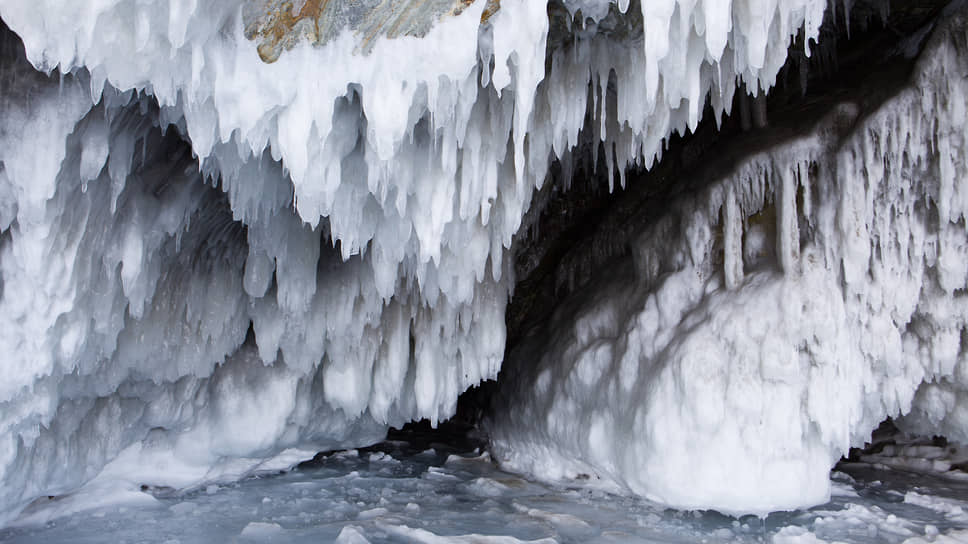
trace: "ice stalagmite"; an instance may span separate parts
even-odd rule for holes
[[[851,445],[860,445],[883,418],[908,414],[900,423],[916,430],[964,439],[968,423],[968,365],[963,339],[968,326],[968,204],[964,179],[968,162],[968,53],[965,14],[951,15],[926,45],[909,86],[869,115],[858,118],[858,106],[844,102],[802,135],[745,158],[704,189],[681,195],[661,220],[636,235],[631,259],[600,274],[592,286],[564,303],[549,326],[529,336],[505,363],[500,410],[491,423],[495,454],[505,466],[546,479],[582,478],[619,491],[630,491],[679,508],[711,508],[733,514],[762,513],[823,503],[830,496],[829,470]]]

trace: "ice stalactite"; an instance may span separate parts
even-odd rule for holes
[[[800,136],[745,158],[707,187],[682,195],[662,218],[634,237],[633,256],[606,271],[558,308],[548,326],[533,331],[505,362],[499,409],[490,426],[496,457],[507,467],[548,479],[583,479],[615,490],[634,492],[677,508],[713,508],[731,514],[762,513],[823,503],[829,496],[829,469],[851,445],[859,445],[885,416],[909,415],[902,422],[922,432],[965,438],[968,364],[963,338],[968,327],[968,202],[964,178],[968,155],[968,82],[968,28],[964,11],[952,15],[933,35],[917,63],[911,84],[869,115],[860,116],[856,104],[844,103]]]
[[[391,424],[452,415],[459,392],[499,372],[505,341],[504,311],[512,285],[509,249],[553,158],[567,156],[584,128],[604,144],[609,174],[655,159],[670,133],[696,126],[708,97],[717,116],[730,106],[739,78],[751,89],[771,86],[794,34],[815,39],[825,4],[819,0],[618,2],[570,0],[550,6],[563,14],[552,28],[546,2],[519,0],[432,3],[430,11],[407,14],[360,3],[361,13],[338,13],[340,32],[329,33],[319,2],[296,2],[281,29],[295,32],[278,43],[250,39],[276,36],[277,28],[257,16],[246,31],[246,9],[285,9],[278,2],[123,1],[67,3],[51,0],[6,0],[0,16],[23,41],[6,50],[0,119],[0,346],[4,377],[0,394],[0,523],[34,499],[69,491],[99,476],[128,484],[188,486],[244,473],[288,448],[327,448],[372,442]],[[370,16],[395,18],[396,26],[365,20]],[[359,29],[377,29],[365,45]]]

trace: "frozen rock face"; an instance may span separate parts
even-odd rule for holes
[[[374,0],[347,2],[324,0],[303,0],[294,4],[289,0],[247,0],[243,5],[243,17],[246,37],[259,41],[258,52],[265,62],[274,62],[282,52],[305,40],[316,45],[324,45],[349,29],[356,33],[360,42],[358,50],[368,52],[380,37],[393,38],[403,36],[424,37],[440,18],[460,15],[474,0],[404,0],[393,2]],[[499,0],[480,0],[486,4],[480,20],[485,23],[500,7]]]
[[[708,185],[679,180],[686,188],[660,219],[635,235],[631,257],[599,270],[587,285],[558,307],[547,326],[534,329],[506,360],[490,433],[496,458],[507,467],[545,479],[585,481],[623,492],[633,492],[679,508],[711,508],[732,514],[762,513],[823,503],[829,496],[829,469],[851,445],[860,445],[883,417],[909,414],[901,423],[920,431],[965,439],[968,363],[963,339],[968,322],[968,244],[966,187],[968,34],[965,15],[950,8],[916,64],[909,86],[868,115],[860,116],[856,105],[846,102],[795,138],[744,158]],[[916,52],[930,25],[904,45]]]
[[[454,413],[459,392],[498,373],[505,350],[505,306],[512,288],[511,246],[555,157],[567,163],[581,136],[600,143],[610,186],[633,164],[652,165],[670,134],[696,127],[707,103],[717,117],[729,108],[739,80],[750,89],[771,87],[794,34],[816,39],[825,4],[819,0],[610,2],[602,0],[467,2],[261,2],[4,0],[0,17],[22,40],[6,35],[0,78],[0,325],[0,523],[36,498],[68,492],[85,483],[184,487],[245,474],[281,453],[358,445],[379,439],[387,426],[425,417],[437,421]],[[752,305],[785,288],[775,282],[830,282],[821,272],[780,279],[741,268],[731,253],[729,285],[741,291],[750,283]],[[669,290],[672,308],[694,308],[714,274]],[[792,252],[797,214],[783,207],[783,267],[804,261]],[[643,246],[640,267],[661,257],[661,271],[686,269],[683,255],[655,253]],[[702,250],[711,217],[696,213],[692,248]],[[740,213],[755,213],[758,193],[736,187]],[[812,331],[798,328],[778,340],[780,348]],[[812,309],[811,319],[830,311],[837,297]],[[563,439],[559,455],[585,459]],[[595,437],[612,438],[610,427],[594,423]],[[824,441],[808,459],[833,455]],[[641,284],[652,290],[663,276],[656,272]],[[645,369],[627,384],[650,384]],[[718,335],[724,325],[708,325],[707,335]],[[707,267],[695,251],[690,266]]]

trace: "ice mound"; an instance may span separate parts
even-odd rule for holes
[[[932,38],[916,67],[911,86],[860,120],[855,106],[845,103],[801,137],[749,157],[705,189],[681,196],[662,219],[637,236],[630,261],[602,273],[592,286],[560,307],[548,327],[532,334],[505,362],[503,398],[494,405],[510,407],[492,421],[495,458],[508,468],[550,479],[578,478],[682,508],[710,508],[733,514],[762,513],[823,503],[830,495],[828,471],[852,444],[859,446],[884,416],[911,413],[929,422],[919,428],[958,437],[968,429],[964,396],[968,390],[968,364],[962,339],[968,326],[968,186],[963,181],[968,150],[966,25],[963,12]]]
[[[398,32],[356,21],[348,11],[343,31],[327,34],[297,21],[279,50],[261,51],[259,16],[246,28],[246,8],[279,9],[279,2],[4,0],[0,17],[24,42],[5,34],[0,103],[0,347],[4,377],[0,389],[0,524],[35,498],[65,493],[96,477],[109,462],[115,479],[134,485],[190,485],[243,473],[287,448],[328,448],[373,442],[390,425],[425,416],[435,421],[453,414],[459,392],[498,373],[505,346],[504,310],[513,282],[508,249],[554,157],[567,159],[582,130],[603,142],[609,175],[638,162],[652,163],[669,133],[696,126],[708,95],[717,116],[730,106],[739,77],[751,89],[770,87],[794,33],[816,38],[825,3],[817,0],[619,2],[503,0],[496,11],[493,2],[436,2]],[[320,3],[294,2],[291,17]],[[379,29],[370,42],[359,30]]]

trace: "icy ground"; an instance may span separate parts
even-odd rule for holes
[[[709,511],[678,511],[639,499],[576,487],[556,486],[532,482],[498,469],[485,452],[456,450],[452,445],[388,441],[372,448],[334,453],[288,472],[268,474],[223,486],[215,485],[185,493],[168,493],[160,489],[121,498],[91,509],[68,496],[31,508],[14,526],[0,533],[0,542],[164,542],[168,543],[213,542],[528,542],[867,542],[871,543],[968,542],[968,481],[865,463],[843,463],[831,475],[833,495],[828,503],[806,510],[772,514],[764,519],[748,516],[737,519]],[[81,508],[66,517],[58,516],[72,508]],[[932,454],[930,445],[921,451]]]

